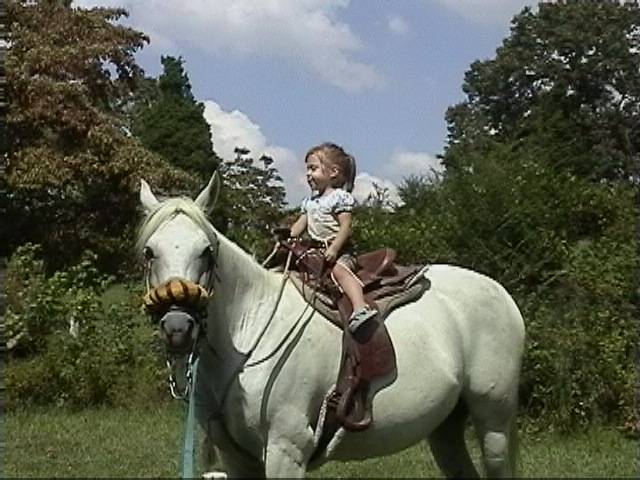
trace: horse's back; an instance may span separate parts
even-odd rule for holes
[[[476,335],[494,339],[498,345],[481,344],[490,350],[503,350],[505,340],[513,345],[522,346],[524,342],[524,322],[520,311],[514,300],[504,287],[492,278],[482,274],[465,268],[448,265],[435,265],[427,273],[434,291],[441,301],[455,308],[461,315],[456,316],[461,331],[468,337],[467,342],[472,341]]]
[[[427,322],[445,323],[458,329],[463,336],[472,333],[491,333],[496,336],[513,335],[512,341],[518,342],[524,340],[524,322],[515,301],[502,285],[490,277],[466,268],[444,264],[437,264],[429,267],[425,274],[430,283],[430,288],[414,305],[413,311],[421,311],[420,316],[425,317]]]
[[[347,436],[342,443],[346,449],[335,452],[335,458],[350,459],[359,458],[403,448],[423,438],[446,419],[461,399],[476,405],[482,403],[488,412],[494,407],[485,407],[487,403],[499,404],[507,397],[512,397],[517,388],[524,338],[524,327],[521,315],[515,303],[503,287],[490,278],[470,270],[449,265],[432,265],[425,275],[432,284],[419,300],[394,310],[385,321],[395,350],[397,366],[396,374],[389,381],[376,381],[372,386],[375,392],[373,403],[374,427],[356,437]],[[394,438],[393,445],[382,447],[388,438]]]

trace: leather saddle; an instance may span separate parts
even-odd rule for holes
[[[327,400],[326,429],[331,434],[338,426],[357,431],[365,429],[372,423],[371,405],[369,394],[370,383],[374,378],[394,373],[396,369],[395,351],[383,321],[394,308],[418,299],[429,287],[429,282],[423,274],[427,267],[421,266],[403,266],[395,263],[396,251],[390,248],[382,248],[355,256],[356,267],[354,272],[361,282],[366,303],[378,312],[374,319],[361,327],[352,336],[346,328],[353,309],[350,301],[339,289],[330,276],[331,265],[324,259],[324,245],[309,240],[289,238],[278,242],[272,253],[263,264],[267,268],[280,268],[288,262],[291,280],[306,300],[335,325],[343,330],[342,355],[336,387]]]

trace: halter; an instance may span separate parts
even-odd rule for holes
[[[170,279],[154,288],[151,288],[150,281],[151,266],[153,259],[148,259],[145,268],[145,280],[147,292],[142,299],[142,306],[143,312],[156,319],[160,318],[171,309],[181,309],[188,313],[194,318],[195,322],[191,333],[185,377],[185,389],[180,393],[174,373],[177,358],[181,358],[180,352],[172,352],[169,348],[165,348],[167,370],[169,374],[168,382],[172,398],[188,400],[194,374],[193,370],[198,356],[196,347],[199,339],[204,335],[204,324],[202,320],[207,316],[207,305],[214,292],[213,285],[217,255],[216,251],[207,274],[206,288],[192,281],[176,278]]]
[[[204,332],[206,325],[202,320],[206,318],[208,303],[214,293],[213,284],[214,280],[218,278],[217,263],[219,244],[215,242],[216,249],[211,252],[211,261],[207,274],[206,288],[192,281],[177,278],[173,278],[151,289],[150,277],[153,258],[148,258],[145,267],[145,280],[147,292],[142,299],[143,312],[155,318],[160,318],[172,308],[179,308],[190,314],[194,318],[195,323],[191,337],[190,351],[172,352],[165,348],[167,358],[166,362],[169,373],[169,384],[172,396],[179,399],[188,400],[194,374],[193,369],[199,353],[196,347],[199,339],[205,337]],[[285,285],[288,279],[289,268],[292,257],[289,251],[285,265],[282,281],[271,312],[258,334],[247,351],[242,354],[244,360],[242,368],[258,365],[272,357],[275,353],[281,349],[309,308],[308,304],[290,329],[273,351],[262,358],[246,363],[257,348],[275,317]],[[185,374],[186,378],[185,389],[179,393],[174,373],[176,360],[185,356],[188,352],[188,357]],[[215,355],[219,357],[218,353],[207,343]]]

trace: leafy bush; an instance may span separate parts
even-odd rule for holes
[[[635,375],[634,354],[634,343],[635,333],[629,317],[625,317],[625,312],[612,313],[598,307],[567,305],[564,309],[558,302],[550,301],[523,309],[527,320],[528,341],[522,377],[523,399],[528,415],[539,421],[539,425],[563,431],[584,428],[592,424],[627,425],[633,416]]]
[[[93,265],[94,256],[88,251],[78,264],[64,271],[56,272],[48,278],[44,271],[44,262],[38,258],[40,247],[32,244],[27,244],[18,248],[9,261],[6,275],[7,307],[5,322],[7,348],[13,357],[34,354],[41,350],[48,335],[54,332],[68,329],[71,321],[89,316],[101,307],[99,294],[110,282],[109,278],[99,273]]]
[[[4,374],[6,389],[5,404],[8,409],[31,405],[63,405],[75,407],[94,405],[121,405],[150,400],[165,395],[162,381],[165,375],[153,342],[153,329],[139,311],[133,293],[123,300],[106,306],[101,298],[112,281],[95,270],[92,255],[88,253],[81,262],[67,270],[58,272],[47,278],[42,271],[42,263],[37,258],[38,246],[27,245],[17,250],[7,267],[7,320],[9,358]],[[78,326],[78,335],[69,333],[69,319],[74,319]]]
[[[527,392],[528,412],[535,416],[547,418],[549,423],[560,429],[584,427],[597,422],[635,428],[634,414],[636,374],[635,369],[636,361],[635,294],[633,289],[635,272],[633,243],[629,240],[618,243],[608,238],[598,241],[581,241],[569,249],[565,273],[559,280],[559,285],[553,291],[538,295],[536,300],[525,305],[529,340],[523,383]]]

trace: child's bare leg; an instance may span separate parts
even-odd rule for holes
[[[353,306],[353,312],[348,324],[349,331],[353,334],[365,323],[375,316],[375,310],[371,309],[365,302],[361,285],[348,268],[338,262],[333,269],[333,274],[334,278],[351,301]]]
[[[344,292],[350,300],[353,306],[353,310],[356,311],[365,307],[365,303],[362,288],[360,284],[357,280],[345,266],[339,263],[336,263],[332,271],[334,278]]]

